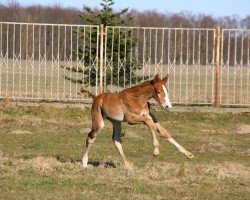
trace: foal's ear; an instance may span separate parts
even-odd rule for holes
[[[167,80],[168,80],[169,74],[167,74],[166,77],[163,78],[162,81],[163,84],[166,84]]]
[[[161,81],[161,80],[158,74],[156,74],[153,82],[156,83]]]

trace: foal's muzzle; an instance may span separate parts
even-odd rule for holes
[[[163,106],[163,109],[167,111],[169,111],[169,107],[167,106]]]
[[[172,105],[169,105],[165,103],[163,104],[162,105],[163,109],[167,111],[171,110],[169,109],[172,108]]]

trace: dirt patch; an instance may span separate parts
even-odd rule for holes
[[[213,152],[220,153],[229,152],[230,150],[230,148],[225,146],[224,144],[216,142],[214,143],[210,142],[212,143],[204,144],[203,144],[197,149],[191,150],[194,152],[198,152],[202,153],[207,152]]]
[[[247,125],[246,124],[239,126],[237,129],[237,133],[240,134],[249,134],[250,132],[250,125]]]
[[[14,130],[10,132],[10,134],[19,135],[30,135],[34,134],[30,131],[26,130]]]

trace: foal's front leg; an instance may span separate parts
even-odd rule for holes
[[[154,149],[153,154],[154,156],[158,156],[159,154],[159,143],[156,136],[155,131],[155,126],[153,121],[151,120],[153,119],[148,118],[150,119],[146,119],[144,123],[146,124],[150,131],[152,136],[152,142]]]
[[[155,131],[155,127],[153,119],[147,114],[142,116],[133,114],[130,114],[128,118],[127,117],[127,122],[129,122],[131,124],[135,124],[144,123],[149,129],[152,136],[152,144],[154,148],[153,156],[158,156],[159,154],[159,143],[156,136]]]
[[[159,123],[156,118],[150,111],[150,103],[147,103],[147,107],[145,108],[147,111],[149,115],[152,119],[154,123],[155,127],[159,133],[171,143],[181,152],[185,154],[188,158],[192,158],[194,157],[192,153],[188,151],[174,140],[167,130],[164,129]]]
[[[170,134],[169,134],[167,130],[165,130],[158,122],[156,123],[155,124],[155,125],[159,133],[171,143],[182,153],[186,155],[187,157],[191,159],[192,158],[194,157],[192,153],[188,151],[174,140]]]

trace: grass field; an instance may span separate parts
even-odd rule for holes
[[[250,152],[249,144],[250,140],[249,134],[250,114],[246,113],[231,114],[233,113],[175,112],[154,111],[162,125],[170,131],[175,139],[194,154],[195,158],[190,160],[180,153],[168,142],[159,136],[160,148],[160,155],[156,158],[152,156],[153,150],[151,143],[151,137],[146,127],[142,125],[135,126],[123,125],[125,136],[123,140],[124,151],[129,159],[135,166],[134,170],[128,171],[124,169],[118,154],[111,140],[112,128],[110,123],[106,121],[106,126],[98,136],[91,150],[89,162],[95,167],[82,168],[80,164],[84,148],[85,139],[90,126],[90,110],[77,108],[54,108],[42,106],[31,107],[27,106],[2,106],[0,112],[0,199],[137,199],[225,199],[249,199],[250,193],[250,164],[249,160]]]

